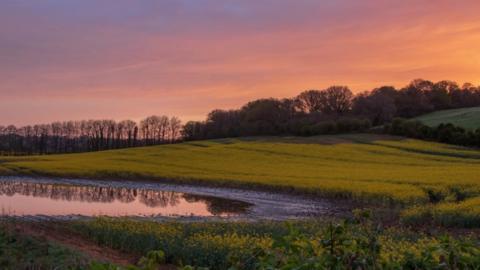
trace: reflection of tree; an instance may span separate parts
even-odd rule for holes
[[[11,196],[18,194],[28,196],[48,198],[56,200],[78,201],[85,202],[99,202],[108,203],[116,201],[127,203],[134,202],[138,197],[138,201],[150,207],[159,207],[174,206],[178,204],[181,197],[180,193],[141,189],[136,189],[120,187],[79,186],[69,185],[20,182],[5,181],[0,183],[0,195],[6,195]]]
[[[214,215],[227,215],[243,213],[252,205],[245,202],[215,197],[208,196],[204,196],[189,194],[183,194],[183,198],[188,202],[202,202],[206,204],[208,211]]]
[[[49,184],[26,182],[0,181],[0,195],[12,196],[18,194],[27,196],[49,198],[55,200],[110,203],[116,201],[126,203],[130,203],[136,200],[145,205],[152,208],[159,207],[176,206],[183,200],[190,203],[199,202],[206,204],[208,211],[214,215],[231,214],[244,212],[250,205],[248,203],[207,196],[203,196],[167,191],[147,189],[139,189],[120,187],[88,186],[79,185],[57,184]]]
[[[143,189],[138,191],[139,201],[150,207],[165,207],[169,205],[174,206],[179,203],[181,197],[181,193],[164,191],[152,190],[147,190]]]

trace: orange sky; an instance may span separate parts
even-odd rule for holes
[[[239,0],[235,1],[193,0],[138,0],[82,0],[74,1],[52,0],[0,1],[0,124],[27,124],[60,120],[97,118],[126,119],[138,119],[151,114],[178,115],[184,120],[201,119],[213,108],[235,108],[252,99],[263,97],[291,97],[305,89],[322,88],[335,84],[346,84],[355,92],[386,84],[401,87],[416,77],[435,81],[445,79],[480,84],[480,1],[408,0],[401,1],[313,0]]]

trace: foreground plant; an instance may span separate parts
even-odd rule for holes
[[[274,242],[271,249],[266,250],[265,256],[261,258],[257,268],[267,270],[280,269],[284,270],[317,269],[480,269],[480,249],[478,243],[466,240],[460,241],[448,236],[444,236],[437,239],[431,238],[421,238],[414,242],[396,239],[394,235],[383,234],[381,228],[370,221],[368,212],[357,212],[357,218],[352,222],[345,222],[341,224],[330,224],[321,234],[314,236],[305,235],[292,228],[290,234]]]
[[[71,230],[93,240],[102,245],[139,254],[146,254],[150,251],[162,250],[166,263],[181,266],[187,270],[209,269],[213,270],[228,269],[262,269],[266,270],[281,269],[441,269],[480,269],[480,238],[472,238],[429,235],[397,227],[393,228],[383,228],[369,211],[356,211],[355,218],[340,222],[323,222],[312,220],[281,222],[202,222],[184,223],[174,222],[162,223],[147,221],[101,218],[88,221],[77,221],[66,223]]]
[[[159,250],[154,250],[156,251],[151,251],[147,253],[147,255],[141,258],[138,263],[138,266],[134,266],[134,265],[123,267],[115,265],[116,264],[106,263],[92,262],[88,268],[90,270],[156,270],[160,268],[165,262],[165,256],[164,252]]]
[[[37,239],[29,236],[23,235],[8,227],[3,224],[3,222],[0,226],[0,269],[5,270],[30,269],[87,269],[90,261],[87,257],[79,253],[58,245]]]

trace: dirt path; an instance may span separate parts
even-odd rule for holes
[[[17,232],[21,234],[26,235],[52,242],[80,252],[97,261],[108,262],[123,266],[133,265],[138,261],[138,257],[105,247],[98,246],[97,244],[82,238],[77,235],[70,233],[55,226],[50,226],[34,222],[17,222],[11,225],[15,230]]]

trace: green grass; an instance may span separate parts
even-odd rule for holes
[[[429,126],[435,127],[442,123],[450,123],[468,129],[474,130],[480,128],[480,107],[474,107],[472,108],[455,109],[438,111],[418,117],[416,119]]]
[[[21,269],[87,269],[91,260],[82,254],[59,245],[25,235],[19,233],[6,227],[0,223],[0,269],[10,270]]]
[[[178,182],[201,182],[217,185],[255,187],[292,190],[325,196],[340,197],[378,202],[393,202],[408,204],[432,201],[432,194],[442,193],[447,197],[454,191],[461,188],[469,198],[480,194],[480,175],[477,170],[480,166],[480,151],[424,141],[363,134],[351,135],[323,136],[305,138],[291,137],[293,138],[271,137],[201,141],[178,144],[90,153],[27,157],[4,157],[0,159],[0,172],[4,174],[25,174],[74,177],[160,180],[165,179]]]

